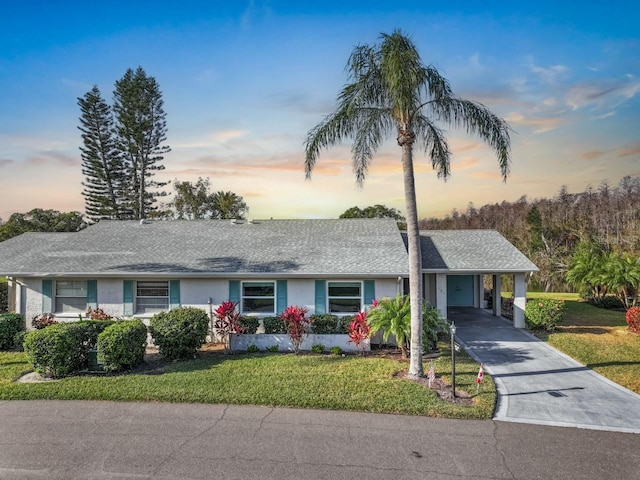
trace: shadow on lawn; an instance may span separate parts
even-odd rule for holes
[[[634,366],[636,365],[640,367],[640,361],[612,361],[614,362],[609,362],[595,363],[587,364],[587,367],[591,368],[591,369],[599,367],[623,366],[630,366],[628,365]]]
[[[187,372],[207,370],[211,369],[226,363],[250,359],[263,360],[267,361],[271,357],[288,355],[298,358],[301,364],[305,364],[305,359],[309,362],[315,362],[318,357],[323,357],[323,362],[328,363],[344,362],[353,359],[362,357],[355,355],[348,355],[345,357],[341,357],[333,355],[311,354],[304,351],[298,355],[287,352],[272,352],[249,353],[242,352],[232,353],[217,352],[198,352],[195,358],[188,358],[171,361],[166,359],[159,353],[146,354],[144,364],[132,371],[126,373],[133,374],[161,375],[166,373]]]

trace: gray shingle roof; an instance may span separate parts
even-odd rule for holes
[[[423,270],[433,271],[470,272],[486,273],[495,272],[525,272],[538,271],[538,269],[529,259],[498,232],[494,230],[430,230],[420,232],[423,263]]]
[[[185,276],[225,276],[243,274],[300,276],[335,275],[386,276],[406,275],[408,270],[407,253],[394,219],[342,219],[338,220],[270,220],[233,224],[230,220],[160,221],[143,224],[133,221],[102,221],[76,233],[28,233],[0,243],[0,275],[68,275],[122,276],[178,274]]]

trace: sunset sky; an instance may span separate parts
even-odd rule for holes
[[[169,154],[165,155],[162,179],[194,180],[209,176],[214,190],[231,190],[244,197],[252,218],[334,218],[350,207],[380,203],[404,211],[399,148],[391,137],[375,158],[363,189],[355,186],[348,143],[322,153],[311,181],[304,181],[304,142],[307,132],[335,108],[337,95],[347,80],[344,65],[356,44],[378,42],[380,34],[399,28],[413,39],[425,64],[434,64],[449,80],[456,95],[481,102],[508,121],[512,128],[512,173],[507,183],[502,183],[492,150],[460,131],[448,131],[453,154],[452,177],[446,183],[438,179],[421,151],[416,152],[416,184],[420,217],[442,216],[452,210],[491,203],[555,195],[563,184],[573,193],[606,180],[614,186],[624,175],[640,176],[640,11],[636,1],[582,2],[482,2],[268,1],[99,2],[0,0],[0,218],[6,221],[12,213],[38,208],[83,211],[78,99],[96,84],[111,104],[114,83],[130,68],[141,66],[160,83],[167,113]]]

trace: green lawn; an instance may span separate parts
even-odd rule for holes
[[[474,381],[479,367],[469,356],[456,354],[456,383],[458,388],[469,392],[474,401],[470,406],[456,405],[443,401],[431,390],[422,385],[399,378],[398,372],[406,372],[408,363],[372,355],[365,357],[350,355],[344,357],[327,355],[260,354],[212,355],[199,359],[166,364],[165,373],[157,375],[131,374],[112,376],[77,376],[51,382],[26,384],[14,382],[18,377],[31,369],[23,352],[0,353],[0,399],[63,399],[216,403],[263,405],[408,414],[454,418],[491,418],[496,397],[494,384],[487,374],[478,395]],[[441,355],[435,364],[436,374],[449,382],[450,362],[449,352],[444,341]]]
[[[579,300],[577,294],[542,293],[528,292],[528,298],[552,298],[565,301],[565,316],[557,331],[550,334],[538,334],[549,344],[611,380],[640,394],[640,335],[630,333],[627,328],[624,312],[613,311],[596,308]]]

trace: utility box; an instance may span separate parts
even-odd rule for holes
[[[90,349],[88,352],[88,370],[91,371],[103,371],[103,365],[102,363],[98,361],[98,354],[97,349]]]

